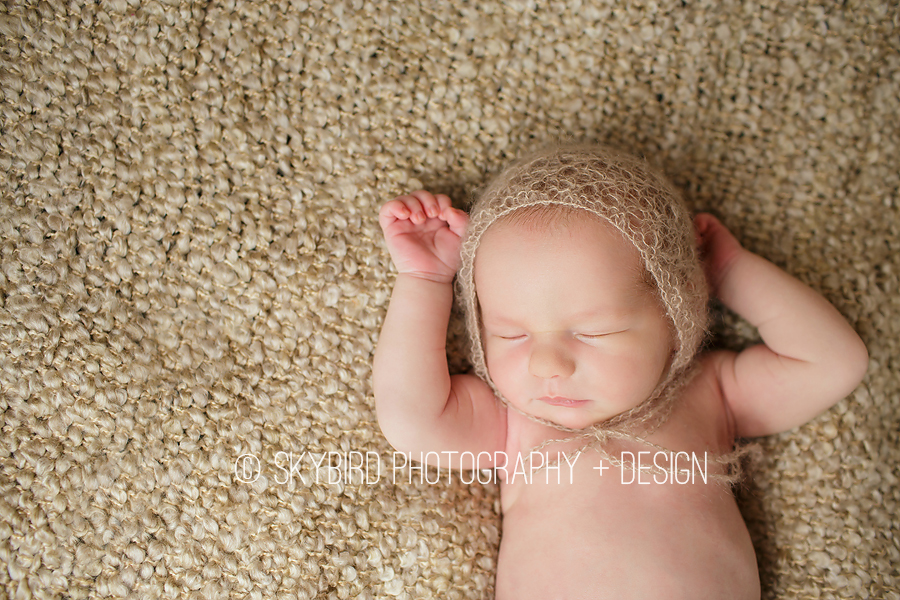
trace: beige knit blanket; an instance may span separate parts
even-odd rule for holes
[[[713,211],[751,248],[823,292],[858,329],[871,351],[870,371],[858,390],[812,423],[763,442],[763,454],[740,500],[758,551],[765,598],[900,598],[900,440],[900,10],[895,2],[548,1],[216,0],[4,1],[0,9],[0,584],[0,598],[491,598],[500,527],[497,487],[402,466],[376,424],[370,380],[373,352],[394,276],[376,221],[377,208],[394,195],[424,186],[466,203],[474,187],[512,157],[550,140],[578,138],[616,144],[661,166],[685,192],[692,208]],[[714,342],[740,348],[756,338],[748,325],[725,313]],[[454,368],[463,369],[456,319],[451,351]]]

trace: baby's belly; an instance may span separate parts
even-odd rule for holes
[[[516,500],[504,508],[503,527],[495,593],[498,600],[610,598],[713,599],[760,599],[757,563],[747,529],[730,492],[717,483],[653,483],[651,474],[644,472],[639,480],[632,471],[621,472],[616,468],[599,471],[592,467],[602,466],[597,453],[581,454],[573,471],[573,482],[568,484],[568,470],[564,466],[560,475],[552,471],[550,485],[541,471],[528,483],[503,484],[504,501],[513,496]]]

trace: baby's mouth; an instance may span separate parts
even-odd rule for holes
[[[540,401],[554,406],[571,407],[577,407],[588,403],[590,400],[582,399],[573,399],[557,396],[552,397],[546,396],[539,398]]]

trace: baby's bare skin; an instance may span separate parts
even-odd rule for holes
[[[573,429],[587,428],[639,405],[666,375],[674,343],[667,315],[651,289],[641,285],[641,263],[635,249],[602,222],[582,218],[561,229],[515,230],[516,225],[496,224],[485,233],[474,264],[488,373],[512,409],[501,403],[486,383],[473,375],[448,375],[444,345],[465,214],[450,207],[449,198],[420,191],[385,204],[379,219],[399,273],[375,357],[374,382],[379,425],[395,449],[416,454],[454,452],[449,468],[495,467],[501,478],[503,525],[496,586],[497,598],[759,598],[759,584],[752,544],[729,489],[716,482],[638,484],[653,479],[651,471],[618,470],[591,450],[579,455],[569,483],[568,469],[537,471],[528,482],[500,462],[466,460],[480,454],[512,460],[549,440],[570,436],[521,414]],[[710,215],[699,215],[694,223],[710,289],[723,303],[757,327],[764,342],[739,353],[719,351],[700,358],[699,375],[682,391],[670,417],[641,441],[616,439],[603,446],[612,457],[664,449],[699,457],[719,455],[732,451],[735,439],[784,432],[813,418],[855,388],[868,365],[865,347],[840,314],[820,295],[763,259],[743,249],[726,228]],[[576,449],[578,442],[558,442],[542,449],[551,456]],[[546,483],[548,473],[564,481]]]
[[[677,483],[670,483],[671,470],[664,475],[613,468],[594,451],[580,454],[571,473],[565,461],[559,471],[536,471],[529,482],[519,474],[513,484],[502,482],[503,532],[496,583],[496,598],[591,598],[744,599],[760,598],[755,552],[731,491],[715,482],[703,483],[698,470],[692,484],[687,474],[680,475]],[[718,355],[709,355],[702,361],[703,370],[685,390],[669,420],[647,440],[663,447],[701,457],[730,451],[734,436],[713,373]],[[559,432],[511,412],[508,419],[507,455],[528,454],[539,440],[559,437]],[[656,450],[631,442],[615,442],[606,449],[612,456]],[[652,466],[652,455],[647,455],[643,464]],[[710,461],[708,475],[717,472]]]
[[[516,410],[507,410],[505,455],[513,462],[500,474],[503,530],[496,585],[497,598],[759,598],[759,588],[754,551],[732,495],[721,485],[700,477],[718,473],[713,457],[730,453],[734,444],[734,429],[716,383],[715,366],[725,355],[714,355],[703,361],[701,374],[684,390],[667,422],[645,438],[648,444],[622,439],[603,447],[614,458],[640,457],[648,470],[613,467],[595,451],[583,452],[569,467],[580,444],[574,441],[548,446],[546,459],[531,454],[533,448],[568,435],[524,416],[519,411],[579,430],[631,409],[649,396],[664,377],[674,343],[665,310],[650,287],[641,283],[641,259],[634,247],[605,222],[582,218],[557,231],[499,224],[485,234],[475,264],[488,368],[495,383]],[[680,484],[651,471],[657,447],[692,457],[704,457],[708,469],[692,475],[701,482]],[[523,474],[511,466],[519,456],[533,458]],[[552,460],[561,468],[536,471],[530,465]],[[669,465],[665,452],[654,462]],[[559,460],[559,451],[568,451],[572,458]]]

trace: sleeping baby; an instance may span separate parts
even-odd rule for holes
[[[386,203],[379,220],[398,275],[375,355],[374,386],[379,425],[394,448],[435,466],[458,469],[493,469],[501,485],[502,532],[495,587],[497,599],[654,598],[760,598],[756,554],[730,488],[740,473],[736,440],[783,432],[809,421],[853,390],[867,370],[865,345],[834,307],[819,294],[764,259],[746,250],[714,216],[700,213],[692,220],[674,187],[644,161],[601,146],[567,146],[545,150],[514,163],[481,192],[469,215],[451,206],[450,198],[421,190]],[[706,332],[709,292],[757,328],[763,341],[741,352],[713,351],[697,355]],[[474,373],[450,375],[445,351],[455,276],[466,317]]]

